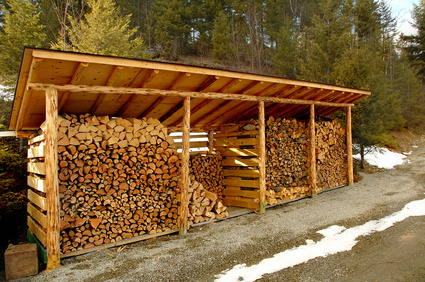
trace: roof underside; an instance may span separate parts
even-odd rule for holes
[[[45,91],[33,85],[68,86],[91,87],[89,91],[58,89],[59,112],[79,114],[84,113],[137,118],[144,117],[156,117],[166,126],[177,129],[182,125],[183,113],[183,97],[166,93],[191,93],[191,128],[198,130],[207,130],[216,128],[224,124],[258,117],[257,101],[243,101],[231,99],[223,100],[218,95],[234,94],[295,100],[313,101],[316,105],[316,114],[327,116],[337,111],[346,104],[352,104],[369,95],[369,91],[359,90],[322,84],[213,69],[167,63],[91,55],[57,51],[34,49],[25,49],[16,92],[9,129],[17,131],[22,135],[26,131],[37,130],[45,118]],[[265,101],[266,116],[272,115],[278,117],[303,117],[308,114],[310,105],[279,103],[272,103]],[[149,95],[141,95],[133,92],[123,93],[123,88],[132,89],[146,89],[151,91]],[[196,93],[207,93],[215,95],[216,99],[197,98]],[[95,92],[94,86],[101,86],[109,92]],[[322,105],[326,103],[337,103],[334,105]]]

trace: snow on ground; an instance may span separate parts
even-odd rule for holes
[[[366,149],[367,153],[365,155],[365,160],[370,164],[376,166],[380,168],[390,169],[394,168],[394,166],[403,164],[405,160],[403,160],[407,157],[403,154],[392,152],[386,148],[375,147]],[[353,158],[360,159],[360,154],[355,154],[357,155],[353,155]]]
[[[355,226],[348,229],[342,226],[334,225],[322,230],[317,231],[325,237],[316,243],[311,239],[306,240],[306,244],[279,253],[270,258],[265,259],[256,265],[248,266],[241,264],[234,266],[232,270],[227,270],[216,276],[216,281],[224,282],[237,281],[254,281],[260,278],[265,274],[272,273],[303,263],[315,258],[323,257],[345,251],[351,250],[357,243],[357,239],[361,236],[366,236],[376,232],[382,231],[407,218],[413,216],[425,216],[425,199],[410,202],[401,210],[381,219],[369,221],[362,225]]]

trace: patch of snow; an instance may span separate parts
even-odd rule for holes
[[[406,156],[402,154],[393,152],[386,148],[373,147],[368,150],[369,152],[365,154],[365,159],[369,164],[374,165],[380,168],[391,169],[395,167],[393,166],[404,164],[402,163],[406,160],[403,159],[407,157]],[[360,154],[357,154],[352,156],[356,159],[361,159]]]
[[[418,146],[416,145],[411,146],[414,148],[418,148]]]
[[[411,216],[425,216],[425,199],[414,201],[409,203],[401,210],[381,219],[369,221],[364,224],[347,229],[341,226],[331,226],[323,230],[317,231],[325,237],[316,243],[310,239],[306,240],[306,245],[301,245],[274,255],[273,257],[265,259],[256,265],[248,266],[244,264],[235,265],[231,270],[227,270],[216,276],[216,281],[224,282],[243,281],[254,281],[261,278],[264,274],[273,273],[308,261],[319,257],[323,257],[345,251],[349,251],[356,245],[358,236],[366,236],[376,232],[382,231]]]
[[[411,155],[412,153],[412,151],[408,152],[405,152],[402,154],[407,155]]]

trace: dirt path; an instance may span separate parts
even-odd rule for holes
[[[268,209],[265,215],[251,214],[217,223],[195,228],[185,236],[171,235],[130,245],[118,254],[116,248],[63,260],[60,268],[54,271],[43,273],[25,280],[38,281],[123,281],[213,281],[217,274],[240,263],[253,264],[282,251],[305,243],[306,239],[318,240],[322,237],[316,231],[335,224],[350,227],[361,224],[373,219],[378,219],[402,209],[405,204],[413,200],[425,198],[425,145],[415,149],[409,158],[411,163],[402,165],[396,169],[363,176],[363,180],[350,187],[346,187],[324,193],[313,199],[307,199]],[[358,244],[352,251],[314,260],[264,277],[263,281],[275,281],[378,280],[421,280],[425,280],[425,217],[408,218],[385,231],[361,238]]]

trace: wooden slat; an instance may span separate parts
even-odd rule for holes
[[[243,136],[252,135],[258,135],[259,133],[258,129],[253,131],[248,131],[238,132],[222,133],[218,133],[214,134],[215,139],[216,138],[229,137]]]
[[[41,210],[46,211],[47,207],[47,202],[46,198],[43,197],[34,192],[30,189],[28,189],[27,196],[30,202],[34,203],[37,207],[38,206]]]
[[[190,142],[189,144],[190,148],[201,148],[208,147],[208,142],[206,141],[203,141],[199,142]],[[183,147],[183,143],[174,143],[175,148],[180,149]]]
[[[259,164],[259,159],[257,158],[246,159],[234,157],[226,157],[226,158],[222,160],[222,165],[225,166],[258,166]]]
[[[246,180],[238,179],[226,178],[228,179],[223,179],[223,185],[230,186],[247,187],[258,188],[260,187],[259,182],[259,180]]]
[[[72,252],[65,254],[61,254],[61,258],[64,258],[76,256],[92,252],[104,250],[110,248],[137,242],[154,238],[179,232],[178,228],[171,230],[158,233],[152,234],[146,234],[129,238],[124,239],[112,243],[104,244],[90,248]]]
[[[28,140],[28,144],[31,145],[35,143],[40,142],[44,140],[45,140],[45,135],[43,134],[41,135],[40,135]]]
[[[223,176],[227,176],[244,177],[259,177],[259,170],[239,170],[227,169],[223,169]]]
[[[27,177],[27,185],[41,192],[45,193],[46,191],[45,184],[45,180],[40,178],[36,177],[30,175],[30,176]]]
[[[31,173],[42,174],[40,175],[45,175],[45,163],[43,162],[36,162],[32,163],[28,163],[27,166],[27,171]]]
[[[29,216],[27,216],[27,222],[28,226],[31,231],[44,246],[46,246],[46,234],[38,224]]]
[[[248,149],[230,148],[215,148],[223,155],[221,156],[229,157],[248,156],[259,156],[259,149]]]
[[[255,199],[239,197],[227,196],[223,199],[224,201],[224,205],[227,206],[234,206],[247,208],[252,209],[259,209],[259,201]]]
[[[43,143],[38,146],[34,146],[28,149],[28,158],[35,158],[44,157],[44,149],[45,147]]]
[[[233,187],[229,186],[231,187],[225,187],[227,188],[223,189],[223,194],[226,196],[235,196],[251,198],[255,199],[259,199],[259,190],[253,191],[247,190],[243,190],[238,187]]]
[[[41,212],[34,206],[31,203],[27,203],[27,211],[30,216],[35,220],[44,228],[46,228],[47,224],[47,219],[46,215]]]
[[[225,147],[244,146],[248,146],[257,145],[260,143],[259,142],[258,138],[243,138],[245,139],[228,138],[224,139],[218,138],[217,137],[214,141],[214,146],[217,147]]]

